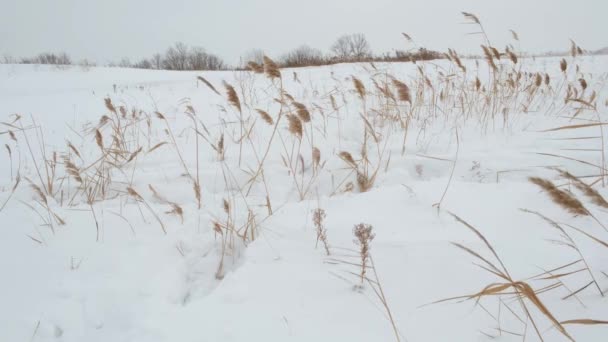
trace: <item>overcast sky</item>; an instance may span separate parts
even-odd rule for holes
[[[608,45],[608,0],[312,0],[30,0],[0,0],[0,55],[25,56],[44,51],[66,51],[75,59],[88,58],[101,63],[126,57],[136,60],[164,50],[176,41],[199,46],[224,58],[230,63],[236,63],[239,57],[252,48],[260,48],[273,57],[302,44],[306,44],[327,51],[337,36],[346,33],[365,33],[375,53],[404,48],[404,41],[399,32],[407,32],[419,45],[443,51],[450,47],[462,52],[479,52],[480,36],[466,35],[475,28],[463,24],[462,11],[474,12],[482,21],[494,45],[501,48],[510,41],[509,28],[519,33],[522,49],[533,52],[568,49],[570,37],[585,49],[597,49]]]

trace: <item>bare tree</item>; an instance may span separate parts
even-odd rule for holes
[[[6,54],[2,56],[1,64],[12,64],[17,62],[16,59],[11,56],[11,55]]]
[[[188,64],[187,68],[190,70],[219,70],[224,68],[224,63],[218,56],[205,52],[205,50],[199,47],[196,47],[191,49],[190,53],[188,55]]]
[[[149,60],[145,58],[134,64],[133,63],[133,67],[141,69],[154,69],[154,66],[152,60]]]
[[[133,66],[128,58],[122,58],[120,62],[118,64],[119,67],[124,68],[129,68]]]
[[[170,70],[186,70],[188,63],[188,55],[189,49],[184,43],[178,42],[175,46],[168,49],[165,55],[163,62],[163,68]]]
[[[350,40],[348,35],[345,35],[338,38],[331,47],[331,51],[335,56],[336,57],[340,59],[344,59],[348,58],[350,54],[349,43]]]
[[[337,58],[342,59],[360,59],[371,56],[371,49],[369,44],[364,34],[351,34],[349,35],[344,35],[338,38],[332,46],[331,50]]]
[[[367,57],[371,55],[371,49],[369,44],[366,38],[363,34],[355,34],[351,36],[351,53],[353,57],[358,58],[362,58]]]
[[[207,53],[202,48],[198,47],[194,47],[187,56],[188,60],[188,64],[187,69],[196,70],[205,70],[207,62]]]
[[[153,68],[160,70],[162,67],[163,56],[159,53],[157,53],[153,55],[151,61]]]
[[[208,54],[207,57],[207,63],[206,70],[221,70],[226,69],[226,66],[223,60],[219,57],[213,54]]]

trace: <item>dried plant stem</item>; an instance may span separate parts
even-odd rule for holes
[[[16,179],[15,184],[12,189],[9,195],[4,202],[0,207],[0,212],[3,210],[12,197],[20,183],[20,176],[18,172]]]
[[[440,209],[442,203],[444,199],[452,180],[456,166],[458,158],[460,144],[459,143],[459,139],[458,128],[456,128],[456,143],[457,143],[456,147],[456,151],[455,158],[453,162],[453,165],[448,182],[440,199],[439,202],[433,205]]]
[[[385,309],[387,314],[397,342],[401,342],[400,334],[398,330],[387,300],[382,287],[372,256],[370,255],[369,257],[371,268],[373,272],[375,280],[373,283],[369,278],[367,280],[369,284],[374,290],[377,296],[381,302]]]
[[[589,266],[587,261],[582,252],[578,247],[574,240],[566,231],[560,224],[538,212],[530,210],[524,209],[519,209],[526,213],[532,214],[542,219],[558,230],[566,241],[569,246],[576,251],[580,259],[583,263],[587,272],[595,285],[598,291],[603,298],[604,294],[602,291]]]
[[[264,163],[270,151],[271,146],[279,126],[283,113],[285,100],[284,97],[283,85],[282,78],[279,78],[279,85],[278,90],[280,94],[280,106],[278,115],[274,125],[273,130],[270,137],[264,153],[259,163],[256,171],[253,175],[249,182],[251,182],[247,189],[246,194],[248,196],[257,178],[262,171]]]
[[[45,191],[46,195],[51,195],[47,188],[46,187],[46,182],[44,181],[37,163],[31,146],[25,129],[20,121],[20,125],[21,131],[24,137],[33,163],[37,174],[40,181],[40,183]]]
[[[100,228],[99,223],[97,219],[95,211],[92,203],[89,203],[90,209],[95,222],[96,228],[96,242],[99,242],[100,240]]]
[[[492,283],[479,292],[471,295],[451,298],[441,300],[435,303],[458,299],[473,299],[478,301],[487,296],[494,296],[504,294],[508,290],[513,290],[524,312],[534,328],[538,337],[542,342],[544,340],[540,331],[524,300],[526,299],[543,314],[564,337],[573,342],[574,340],[567,331],[554,316],[550,310],[541,302],[537,295],[537,291],[533,290],[531,286],[525,282],[521,281],[515,281],[511,276],[496,252],[487,239],[478,230],[455,214],[450,213],[451,216],[471,230],[485,245],[492,254],[501,267],[500,269],[487,259],[483,257],[478,253],[469,248],[457,243],[452,244],[468,253],[483,263],[480,267],[500,278],[505,283]]]
[[[317,238],[315,247],[319,246],[317,245],[320,240],[323,244],[327,257],[330,253],[329,245],[327,239],[327,231],[325,227],[324,222],[326,215],[325,210],[321,209],[322,208],[318,208],[313,211],[313,222],[315,226],[316,230]]]

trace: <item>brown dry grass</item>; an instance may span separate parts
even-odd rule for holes
[[[581,202],[572,194],[558,188],[551,181],[537,177],[530,177],[529,181],[538,186],[546,192],[548,193],[554,203],[555,203],[567,211],[575,215],[581,215],[585,216],[590,215],[589,211],[585,208]]]
[[[513,279],[494,248],[481,232],[459,217],[454,214],[450,213],[451,216],[470,230],[482,241],[484,246],[491,254],[494,260],[483,257],[481,253],[458,243],[452,243],[457,247],[474,257],[477,261],[482,262],[478,266],[499,278],[498,282],[485,285],[480,291],[468,295],[450,298],[441,300],[434,303],[456,300],[473,300],[477,303],[483,299],[499,296],[509,296],[514,295],[517,299],[526,318],[532,325],[539,339],[544,342],[542,334],[538,327],[537,320],[532,314],[531,307],[533,307],[546,319],[552,323],[553,327],[569,340],[574,341],[574,339],[555,315],[543,302],[539,297],[540,290],[535,290],[527,282]]]

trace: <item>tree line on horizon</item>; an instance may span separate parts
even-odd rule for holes
[[[302,45],[288,52],[276,59],[277,64],[281,67],[294,67],[315,66],[342,63],[378,61],[402,61],[427,60],[443,58],[443,53],[420,48],[408,51],[397,51],[375,56],[365,35],[360,34],[347,34],[340,37],[331,45],[329,53],[325,53],[320,50],[306,45]],[[231,66],[220,57],[207,51],[201,47],[187,45],[181,42],[177,42],[163,53],[157,53],[148,58],[133,62],[126,58],[116,62],[112,62],[104,65],[110,67],[118,67],[163,70],[232,70],[247,69],[247,62],[263,63],[264,50],[256,49],[251,50],[241,57],[239,65]],[[4,64],[42,64],[62,66],[76,65],[89,66],[96,66],[97,64],[86,59],[75,63],[66,52],[60,53],[42,53],[32,57],[18,58],[4,56],[0,62]]]
[[[328,53],[306,45],[302,45],[284,54],[275,60],[280,67],[294,67],[317,66],[342,63],[365,62],[407,62],[440,59],[445,58],[445,53],[426,49],[422,47],[407,50],[398,50],[377,55],[373,53],[367,38],[362,33],[341,35],[332,45]],[[112,62],[104,65],[110,67],[137,68],[141,69],[190,71],[201,70],[241,70],[249,68],[248,63],[253,62],[259,64],[263,62],[264,51],[260,49],[251,50],[241,57],[239,65],[231,66],[220,57],[212,53],[207,52],[204,48],[195,46],[191,47],[181,42],[177,42],[163,53],[157,53],[148,58],[144,58],[136,62],[131,62],[127,57],[117,62]],[[41,64],[61,66],[78,65],[87,67],[98,65],[86,59],[76,62],[65,52],[57,53],[50,53],[46,52],[32,57],[16,58],[5,56],[0,60],[0,64]],[[568,53],[548,52],[544,54],[529,56],[561,56]],[[608,54],[608,48],[588,53],[592,54]],[[408,34],[403,34],[408,42],[412,42]],[[480,57],[471,54],[471,58]]]

